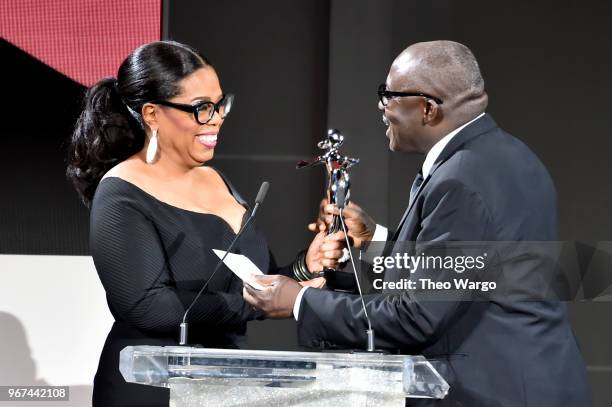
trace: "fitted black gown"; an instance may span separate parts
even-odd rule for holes
[[[169,406],[169,393],[167,389],[126,383],[119,371],[119,353],[124,347],[132,345],[178,345],[178,328],[186,308],[209,277],[218,258],[211,249],[226,249],[235,235],[229,224],[219,216],[185,210],[162,202],[131,183],[117,177],[107,177],[99,184],[92,203],[90,219],[90,248],[97,271],[105,290],[108,304],[115,321],[104,345],[94,382],[93,407],[144,406]],[[223,265],[189,314],[189,343],[213,348],[240,348],[246,344],[246,322],[261,316],[242,299],[242,281]],[[264,272],[288,274],[288,268],[280,270],[276,268],[264,238],[252,224],[238,241],[233,252],[246,255]],[[247,205],[228,181],[224,178],[230,192],[241,205]]]

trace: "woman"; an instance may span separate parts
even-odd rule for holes
[[[248,215],[247,205],[227,179],[213,168],[203,165],[213,157],[219,131],[232,106],[233,95],[223,93],[216,72],[207,60],[190,47],[176,42],[154,42],[137,48],[120,66],[117,77],[103,79],[87,91],[84,108],[73,134],[68,174],[85,203],[90,207],[90,248],[98,274],[106,291],[108,304],[115,321],[104,346],[94,384],[93,406],[168,406],[168,391],[164,389],[125,383],[118,369],[120,350],[129,345],[176,345],[179,325],[186,309],[206,281],[209,286],[189,314],[190,342],[209,347],[237,348],[246,344],[246,323],[260,315],[243,301],[241,281],[226,269],[222,269],[209,281],[210,274],[218,259],[211,249],[226,249]],[[249,227],[233,249],[247,256],[262,270],[292,275],[291,266],[278,271],[269,253],[265,238],[253,227]],[[306,255],[306,263],[311,270],[323,269],[318,259],[319,232]]]

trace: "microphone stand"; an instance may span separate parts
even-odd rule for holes
[[[375,347],[375,336],[367,310],[363,296],[361,287],[351,250],[346,226],[343,217],[344,201],[345,203],[344,194],[344,190],[340,189],[338,194],[337,205],[339,211],[339,215],[338,217],[345,236],[345,241],[348,249],[350,262],[351,263],[357,287],[365,317],[369,328],[366,330],[367,342],[366,352],[376,352]]]
[[[263,201],[267,193],[269,186],[269,182],[263,182],[260,188],[255,201],[255,205],[251,214],[234,238],[225,252],[222,258],[218,261],[209,278],[199,291],[196,296],[187,309],[184,314],[180,326],[179,341],[179,345],[183,346],[187,345],[188,333],[188,323],[186,322],[189,312],[203,293],[209,283],[220,268],[229,253],[238,239],[254,218],[257,211],[260,205]]]

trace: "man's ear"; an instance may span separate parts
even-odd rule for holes
[[[157,128],[159,127],[156,116],[157,109],[157,105],[150,103],[145,103],[142,108],[141,112],[144,123],[150,128]]]
[[[438,103],[431,99],[427,99],[423,111],[423,124],[434,124],[438,122],[442,119],[442,112]]]

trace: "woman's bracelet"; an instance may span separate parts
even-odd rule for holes
[[[296,280],[301,281],[306,281],[312,279],[316,275],[309,271],[305,261],[306,251],[301,251],[296,258],[293,264],[293,272]]]

